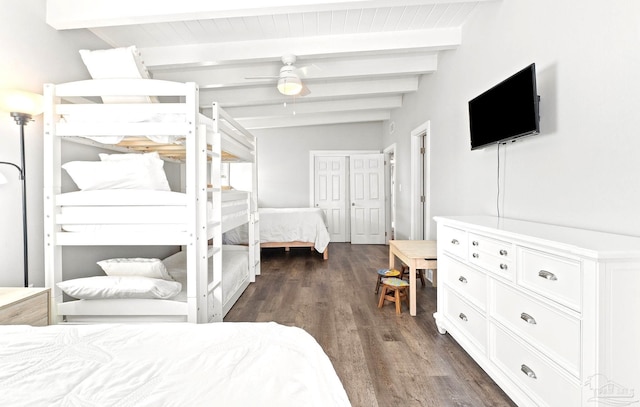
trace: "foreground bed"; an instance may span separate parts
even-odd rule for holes
[[[3,405],[22,406],[87,406],[91,405],[154,406],[168,405],[183,406],[349,406],[348,397],[330,361],[313,337],[300,328],[282,326],[275,323],[227,323],[221,324],[74,325],[41,327],[15,326],[0,326],[0,384]]]

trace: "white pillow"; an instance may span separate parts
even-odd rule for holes
[[[117,48],[100,50],[79,50],[81,58],[90,74],[93,79],[149,79],[150,75],[141,58],[140,53],[135,46]],[[155,102],[158,98],[146,96],[102,96],[103,103],[144,103]]]
[[[123,277],[121,276],[98,276],[68,280],[56,284],[65,293],[73,298],[82,299],[113,299],[124,298],[147,299],[169,299],[177,295],[182,290],[182,285],[178,282],[159,279],[136,276]]]
[[[166,184],[158,182],[159,177],[158,173],[158,169],[141,160],[123,160],[121,161],[74,161],[63,164],[62,166],[72,179],[79,189],[84,190],[119,189],[128,189],[169,190],[167,182]],[[167,178],[163,171],[160,167],[165,183]]]
[[[117,48],[100,50],[89,50],[83,49],[79,51],[82,60],[86,66],[93,79],[109,79],[120,78],[149,79],[150,76],[140,57],[140,53],[135,46]]]
[[[137,276],[169,280],[172,280],[164,264],[160,259],[154,258],[115,258],[99,261],[97,263],[108,276]]]
[[[150,153],[146,153],[138,154],[140,153],[110,154],[100,153],[99,157],[101,161],[113,161],[136,160],[144,163],[150,166],[150,175],[152,184],[155,185],[154,190],[166,191],[170,191],[170,186],[169,186],[165,171],[163,170],[164,160],[162,160],[157,152],[152,152]]]

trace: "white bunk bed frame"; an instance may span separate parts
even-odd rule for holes
[[[255,138],[222,110],[216,103],[212,104],[213,113],[211,119],[199,113],[199,89],[195,83],[181,83],[149,79],[95,79],[55,85],[44,85],[44,227],[45,283],[52,291],[52,322],[61,323],[70,317],[75,321],[184,321],[198,323],[220,321],[250,283],[260,273]],[[154,151],[154,147],[146,144],[137,150],[123,146],[130,137],[140,138],[146,135],[183,137],[184,151],[175,153],[175,145],[160,144],[157,150],[161,156],[180,160],[184,163],[186,204],[184,219],[133,216],[116,219],[118,224],[153,224],[161,229],[152,232],[120,233],[98,232],[68,232],[62,229],[63,224],[104,224],[104,220],[72,218],[62,215],[57,199],[61,192],[61,153],[64,139],[124,152]],[[89,246],[93,245],[182,246],[187,258],[187,302],[154,299],[80,300],[63,302],[63,294],[55,284],[63,279],[62,260],[63,246]],[[250,278],[224,304],[222,289],[222,233],[245,223],[250,223],[251,242],[249,250]],[[251,193],[222,192],[220,177],[222,159],[253,163],[253,189]],[[126,97],[168,97],[177,103],[134,103],[112,104],[95,103],[95,98],[103,96]],[[157,122],[123,122],[121,117],[132,117],[132,113],[173,119]],[[89,141],[86,137],[126,136],[122,145],[109,145]],[[162,225],[173,225],[184,222],[186,232],[162,231]],[[100,117],[99,123],[63,120],[62,117]],[[207,200],[213,203],[212,213],[207,218]],[[208,257],[212,257],[212,270],[208,269]]]

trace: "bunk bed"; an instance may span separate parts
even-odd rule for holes
[[[3,405],[22,406],[167,406],[202,406],[209,405],[232,406],[351,406],[347,394],[329,358],[312,336],[300,328],[280,325],[273,322],[228,323],[221,324],[137,324],[59,325],[42,327],[18,326],[0,326],[0,385]]]
[[[52,289],[52,312],[54,322],[123,321],[181,321],[202,323],[221,320],[232,304],[260,271],[258,236],[255,160],[255,138],[213,102],[211,117],[199,113],[199,89],[195,83],[181,83],[150,79],[94,79],[55,85],[47,84],[44,88],[45,109],[44,118],[45,284]],[[60,286],[66,282],[62,259],[64,246],[173,246],[181,248],[183,267],[186,272],[180,287],[179,295],[132,298],[128,294],[111,297],[102,295],[74,300],[63,296]],[[222,233],[245,224],[252,236],[246,254],[249,271],[232,293],[224,292]],[[225,161],[253,162],[253,191],[223,191],[220,182],[221,164]],[[69,141],[96,146],[124,154],[102,155],[97,161],[62,163],[62,151]],[[151,164],[143,162],[155,153],[160,159],[181,163],[182,191],[169,191],[156,160]],[[73,179],[80,191],[62,189],[63,168]],[[130,173],[142,175],[131,185]]]
[[[325,261],[329,255],[328,245],[330,241],[326,216],[325,212],[318,208],[259,208],[260,230],[259,228],[260,244],[261,248],[283,248],[288,251],[293,247],[307,247],[322,254]],[[248,228],[236,228],[224,234],[223,241],[229,244],[246,244],[250,241]]]

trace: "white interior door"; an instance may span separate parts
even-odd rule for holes
[[[348,204],[347,191],[348,193],[346,172],[347,162],[347,156],[316,156],[314,160],[314,206],[323,209],[327,217],[330,236],[332,242],[347,242],[349,236],[348,231],[347,210]]]
[[[385,244],[385,238],[384,159],[384,154],[362,154],[358,155],[351,155],[349,160],[351,215],[351,244]]]

